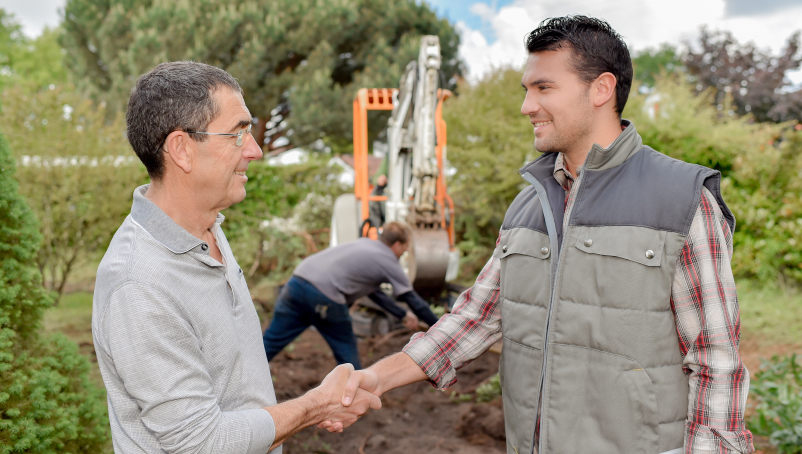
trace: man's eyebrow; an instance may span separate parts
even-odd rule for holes
[[[531,86],[535,86],[545,84],[552,84],[556,83],[553,80],[540,78],[534,81],[529,84]],[[526,88],[526,86],[523,87]]]
[[[247,126],[252,124],[253,120],[254,119],[247,120],[241,119],[235,126],[231,128],[231,131],[238,130],[245,128],[247,128]]]

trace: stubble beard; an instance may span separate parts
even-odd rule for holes
[[[569,153],[580,147],[592,133],[593,111],[587,107],[588,100],[587,96],[583,96],[576,104],[577,115],[572,118],[566,118],[558,122],[553,120],[552,126],[553,130],[549,136],[542,139],[534,138],[534,145],[536,150],[542,153],[555,152]]]

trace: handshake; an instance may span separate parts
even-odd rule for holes
[[[382,406],[380,398],[381,393],[378,389],[378,376],[373,372],[366,370],[355,371],[351,364],[344,364],[338,366],[329,373],[318,387],[308,392],[307,396],[314,399],[318,403],[316,415],[312,420],[320,429],[326,429],[331,432],[341,432],[371,409],[379,410]]]
[[[356,371],[350,363],[338,366],[329,373],[318,387],[311,390],[299,398],[270,407],[264,408],[272,415],[276,428],[276,435],[273,447],[280,445],[289,437],[307,426],[314,425],[332,432],[341,432],[370,410],[381,408],[380,396],[388,390],[426,379],[426,373],[403,351],[382,360],[367,369]]]

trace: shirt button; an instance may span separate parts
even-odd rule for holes
[[[647,259],[651,259],[654,258],[655,254],[652,250],[647,250],[645,254],[645,255]]]
[[[205,243],[204,242],[201,246],[201,248],[203,251],[207,251],[208,249],[208,245]]]
[[[505,244],[502,248],[502,252],[505,253],[507,252],[508,248]]]
[[[586,239],[584,242],[584,246],[587,247],[591,247],[593,243],[592,239]]]
[[[541,250],[541,254],[543,255],[547,255],[549,252],[549,248],[547,247],[543,247]]]

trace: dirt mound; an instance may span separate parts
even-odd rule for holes
[[[422,382],[388,392],[382,397],[383,409],[370,413],[340,434],[332,434],[314,427],[307,428],[286,442],[284,452],[288,454],[315,453],[371,453],[404,454],[431,452],[452,452],[464,454],[501,454],[505,452],[503,417],[499,401],[487,404],[455,403],[450,397],[452,392],[460,393],[473,389],[498,371],[498,354],[489,352],[458,371],[459,382],[446,392],[437,391],[430,384]],[[308,330],[293,343],[293,347],[280,354],[270,363],[276,394],[280,401],[295,397],[316,386],[336,364],[328,346],[315,330]],[[401,349],[407,342],[411,333],[400,333],[389,338],[360,340],[360,356],[365,367]]]
[[[493,444],[493,440],[505,442],[506,438],[504,423],[504,418],[501,399],[497,400],[488,404],[473,404],[467,408],[460,418],[456,430],[459,435],[474,444],[483,444],[481,445]]]

